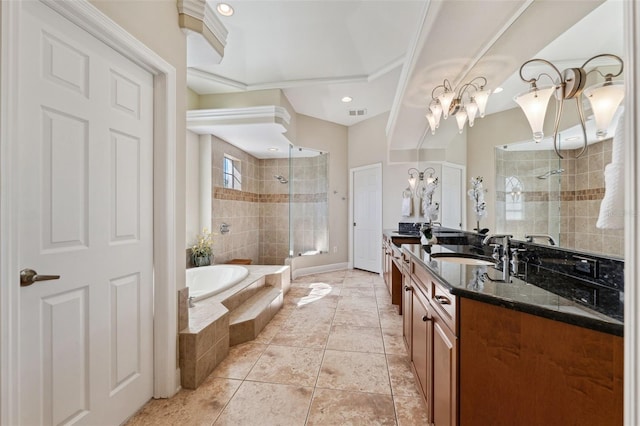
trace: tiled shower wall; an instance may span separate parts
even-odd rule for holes
[[[497,186],[497,199],[496,208],[498,232],[509,232],[521,238],[526,233],[542,233],[559,236],[561,247],[622,257],[624,253],[624,230],[602,230],[595,227],[605,190],[604,183],[604,167],[611,162],[612,148],[612,139],[590,145],[584,156],[576,159],[579,150],[561,151],[564,159],[560,160],[553,151],[520,151],[496,150]],[[507,221],[505,215],[505,198],[512,196],[505,192],[505,179],[509,176],[517,176],[523,183],[524,221]],[[551,176],[547,179],[539,179],[535,177],[561,167],[566,171],[558,176]]]
[[[328,210],[327,193],[328,183],[327,178],[328,154],[323,154],[312,157],[292,158],[292,187],[293,199],[291,204],[292,212],[291,217],[292,222],[293,250],[294,256],[324,252],[328,252]]]
[[[224,263],[235,258],[251,259],[254,264],[258,263],[260,258],[260,193],[261,186],[260,171],[260,160],[252,156],[230,144],[218,140],[212,146],[212,229],[215,234],[213,249],[215,263]],[[223,187],[223,159],[225,154],[230,155],[241,161],[242,191],[227,189]],[[223,222],[230,225],[230,233],[220,234],[220,226]]]
[[[258,159],[223,141],[216,141],[212,150],[212,228],[215,233],[213,250],[215,263],[223,263],[236,258],[251,259],[254,264],[282,264],[289,255],[290,221],[289,188],[293,189],[293,215],[295,222],[293,228],[295,253],[316,250],[328,251],[327,206],[327,154],[308,158],[294,158],[290,169],[288,158],[278,159]],[[223,160],[225,153],[241,161],[242,191],[223,188],[222,169]],[[219,231],[221,223],[229,223],[231,232],[223,235]],[[276,179],[274,175],[280,175],[289,180],[289,184],[283,184]]]

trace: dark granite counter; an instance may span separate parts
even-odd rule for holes
[[[429,247],[430,253],[419,244],[404,244],[401,249],[427,268],[454,295],[496,305],[571,324],[619,336],[623,336],[623,323],[620,319],[588,307],[516,277],[512,277],[510,283],[494,281],[502,278],[502,272],[491,266],[464,265],[431,256],[437,253],[465,253],[477,255],[483,254],[477,247],[466,245],[434,245]]]

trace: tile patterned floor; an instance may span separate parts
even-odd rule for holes
[[[402,338],[402,317],[398,315],[380,275],[356,270],[339,271],[302,277],[294,281],[281,310],[255,340],[231,348],[229,355],[197,390],[183,390],[169,400],[152,400],[128,422],[127,426],[150,425],[225,425],[241,426],[354,425],[426,425],[426,408],[417,388]]]

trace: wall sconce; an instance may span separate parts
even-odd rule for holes
[[[473,127],[475,119],[478,114],[482,119],[485,115],[485,110],[491,90],[484,88],[487,82],[485,77],[479,76],[453,90],[449,81],[445,79],[442,85],[436,86],[432,91],[432,98],[425,116],[429,123],[432,134],[435,134],[435,130],[439,127],[441,118],[447,119],[451,115],[455,115],[458,126],[459,133],[463,132],[465,123],[468,119],[469,127]],[[436,92],[442,89],[442,92],[436,96]],[[477,80],[482,82],[478,85]]]
[[[426,185],[431,184],[437,181],[437,177],[433,176],[436,172],[434,168],[428,166],[424,171],[420,171],[415,168],[410,168],[408,171],[409,176],[408,181],[412,192],[416,195],[420,196],[426,189]],[[428,171],[429,174],[425,182],[425,175]],[[414,173],[418,175],[418,182],[415,177]]]
[[[530,84],[530,88],[527,92],[517,95],[514,99],[523,110],[532,129],[534,142],[539,142],[544,138],[543,125],[547,107],[551,95],[555,93],[556,97],[556,109],[553,138],[554,150],[559,158],[564,158],[560,155],[557,144],[558,129],[563,109],[563,100],[575,99],[583,133],[584,143],[582,150],[576,157],[580,157],[587,148],[587,139],[584,112],[581,97],[582,92],[590,102],[596,124],[596,135],[600,139],[605,137],[613,116],[624,96],[624,85],[620,82],[613,82],[613,78],[619,76],[623,70],[623,62],[621,58],[612,54],[600,54],[589,59],[579,68],[571,68],[561,71],[549,61],[542,59],[531,59],[522,64],[519,71],[520,78],[525,82]],[[604,75],[595,68],[586,73],[585,68],[588,63],[595,59],[604,57],[615,59],[619,63],[620,69],[616,74],[609,73]],[[523,75],[524,67],[533,62],[538,62],[548,65],[558,76],[557,80],[548,74],[542,73],[536,77],[527,79]],[[594,71],[598,72],[606,81],[583,89],[586,83],[587,75]],[[538,81],[542,76],[546,76],[552,81],[552,85],[540,89],[537,85]]]

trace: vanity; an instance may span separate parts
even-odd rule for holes
[[[422,246],[418,244],[403,244],[400,255],[403,319],[403,336],[420,389],[427,403],[430,422],[439,425],[618,425],[623,423],[623,340],[622,303],[609,300],[603,288],[597,294],[603,305],[587,306],[546,287],[531,284],[542,276],[535,269],[545,269],[545,262],[531,260],[530,273],[512,277],[502,283],[502,272],[486,265],[494,261],[481,244]],[[562,287],[562,274],[543,278]],[[604,265],[602,274],[609,273]]]

